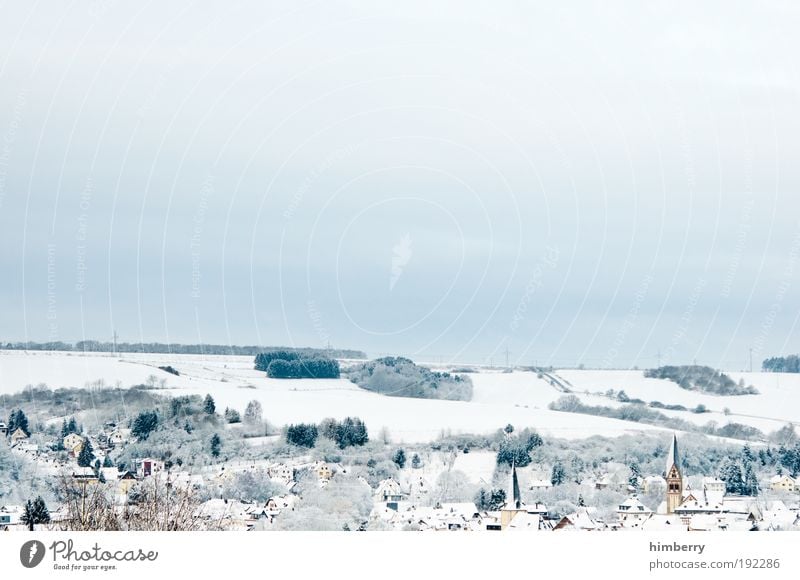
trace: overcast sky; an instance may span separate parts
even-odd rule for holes
[[[750,347],[757,365],[764,356],[799,351],[800,244],[800,81],[798,74],[800,10],[795,3],[695,2],[558,2],[359,2],[257,2],[4,2],[0,25],[0,341],[109,339],[115,329],[123,340],[354,347],[371,353],[402,353],[423,360],[504,361],[506,347],[512,362],[627,367],[692,361],[732,369],[746,369]]]

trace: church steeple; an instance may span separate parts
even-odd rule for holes
[[[679,455],[676,435],[674,434],[668,453],[666,465],[667,499],[666,497],[667,513],[672,514],[677,507],[683,502],[683,480],[680,468],[680,459]]]
[[[506,493],[506,501],[500,511],[501,521],[501,529],[506,529],[515,516],[524,510],[522,505],[519,483],[515,465],[513,461],[509,483],[509,487]]]
[[[515,465],[512,461],[511,479],[506,498],[506,509],[520,509],[522,504],[518,478]]]

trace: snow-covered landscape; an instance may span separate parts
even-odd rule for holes
[[[663,367],[659,373],[679,373],[680,384],[640,370],[528,369],[426,365],[395,356],[375,360],[327,359],[323,351],[274,350],[255,356],[57,351],[0,349],[0,412],[10,419],[0,425],[9,449],[0,446],[0,498],[7,496],[0,512],[9,529],[41,524],[48,529],[161,529],[165,525],[188,529],[528,530],[533,531],[624,529],[800,529],[800,454],[794,413],[800,375],[779,373],[721,373],[705,367]],[[312,373],[324,367],[340,378],[276,378],[282,373]],[[6,501],[35,495],[37,502],[18,505]],[[711,395],[720,386],[747,394]],[[712,382],[693,386],[688,377],[712,377]],[[688,453],[678,461],[676,450],[679,436]],[[164,510],[172,514],[168,523],[152,518]],[[179,495],[163,504],[171,488]],[[422,381],[423,390],[405,391]]]
[[[276,426],[299,422],[318,422],[326,417],[359,416],[375,431],[385,428],[394,443],[432,441],[444,433],[486,434],[508,423],[535,429],[541,433],[567,439],[600,435],[611,436],[640,431],[659,431],[657,427],[602,417],[552,411],[547,407],[566,393],[534,371],[505,371],[478,367],[469,375],[475,388],[471,402],[388,397],[361,389],[344,378],[283,380],[266,378],[265,373],[254,370],[252,357],[152,354],[0,351],[0,394],[11,394],[42,383],[51,388],[114,386],[128,387],[145,384],[155,376],[164,395],[211,394],[220,406],[242,410],[251,399],[261,402],[265,417]],[[687,411],[662,410],[666,414],[701,425],[713,420],[721,426],[731,422],[753,426],[766,433],[779,429],[788,423],[800,424],[800,375],[781,373],[729,373],[733,378],[754,385],[760,394],[745,396],[714,396],[682,389],[672,381],[644,378],[642,370],[577,370],[555,370],[548,374],[563,380],[564,387],[589,405],[619,406],[624,404],[606,391],[624,391],[628,397],[687,407]],[[179,377],[158,369],[169,364],[180,371]],[[702,403],[710,411],[700,414],[690,411]]]

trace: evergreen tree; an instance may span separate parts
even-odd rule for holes
[[[91,467],[95,457],[93,452],[93,448],[90,441],[87,439],[85,439],[82,447],[77,459],[77,462],[80,467]]]
[[[104,458],[102,467],[103,466],[105,468],[109,468],[114,467],[114,466],[113,462],[108,454]]]
[[[224,412],[224,416],[226,421],[230,424],[239,423],[241,422],[241,418],[239,413],[236,409],[226,408]]]
[[[570,469],[575,483],[580,483],[581,476],[585,467],[583,460],[576,455],[571,458],[570,464]]]
[[[146,440],[149,436],[158,426],[158,414],[154,411],[143,411],[138,414],[133,423],[131,433],[140,441]]]
[[[392,461],[401,469],[405,467],[406,461],[406,455],[404,450],[401,448],[396,450],[392,457]]]
[[[302,423],[295,425],[288,425],[286,433],[286,439],[287,443],[301,447],[311,448],[315,446],[318,436],[318,430],[316,425],[312,424],[306,424]]]
[[[582,495],[583,494],[579,494],[577,502],[578,507],[585,507],[585,501]]]
[[[485,489],[481,488],[475,497],[475,503],[479,511],[496,511],[502,508],[505,503],[506,497],[505,491],[501,489],[494,489],[488,492]]]
[[[476,506],[479,511],[487,511],[488,500],[486,490],[483,488],[481,488],[475,498],[475,502]]]
[[[566,478],[566,474],[563,466],[559,460],[553,466],[551,474],[551,482],[553,486],[561,485]]]
[[[207,394],[204,400],[203,410],[206,414],[210,415],[214,415],[216,410],[216,406],[213,397],[209,394]]]
[[[539,434],[533,433],[527,439],[520,437],[509,437],[500,442],[497,458],[497,464],[505,464],[509,466],[513,464],[519,467],[525,467],[532,462],[530,455],[534,448],[541,446],[543,442]]]
[[[638,491],[641,479],[641,471],[639,466],[636,461],[632,461],[629,466],[630,473],[628,481],[629,486],[633,487],[634,489]]]
[[[34,524],[50,523],[51,519],[48,508],[40,495],[33,501],[27,499],[21,519],[22,523],[28,526],[28,531],[34,531]]]
[[[514,429],[513,425],[509,423],[509,425],[508,423],[504,429],[504,432],[508,434],[509,434],[513,433]]]
[[[20,409],[16,410],[12,410],[9,417],[7,428],[7,436],[13,434],[17,429],[21,429],[26,435],[30,436],[30,432],[28,419],[24,412]]]
[[[744,463],[744,478],[742,492],[744,495],[757,496],[759,493],[757,477],[750,461]]]
[[[215,458],[219,457],[221,450],[221,439],[219,435],[215,433],[212,437],[210,441],[210,449],[211,455]]]
[[[422,463],[421,460],[420,456],[416,453],[413,454],[412,459],[411,465],[413,469],[418,469],[420,468]]]
[[[496,511],[502,508],[506,501],[506,494],[505,490],[501,489],[493,489],[489,498],[489,503],[488,507],[489,511]]]
[[[336,425],[334,436],[334,440],[341,450],[351,446],[362,446],[368,442],[368,434],[367,429],[362,420],[356,417],[347,417],[340,423]]]
[[[743,475],[740,467],[738,463],[729,458],[723,463],[718,477],[726,483],[726,493],[737,494],[743,494],[744,482]]]

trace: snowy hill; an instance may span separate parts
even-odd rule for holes
[[[598,434],[612,436],[626,433],[663,430],[652,426],[608,418],[552,411],[547,405],[565,394],[562,387],[552,385],[549,377],[530,372],[504,373],[487,369],[469,375],[474,385],[474,398],[468,402],[389,397],[364,390],[344,379],[306,380],[282,380],[266,378],[265,373],[253,370],[253,357],[150,354],[130,354],[0,351],[0,394],[19,392],[29,385],[47,384],[50,388],[102,385],[128,387],[149,382],[166,395],[211,393],[219,408],[232,407],[242,411],[250,400],[260,400],[267,420],[276,425],[334,417],[360,416],[375,436],[384,426],[394,441],[417,442],[435,439],[442,433],[490,433],[511,422],[516,428],[533,427],[543,434],[566,438],[582,438]],[[754,374],[731,374],[735,381],[742,377],[761,391],[758,396],[716,397],[687,391],[668,381],[644,378],[642,371],[592,371],[564,370],[552,374],[587,404],[613,406],[622,404],[603,395],[608,389],[624,390],[629,397],[693,407],[702,403],[715,412],[700,414],[668,410],[662,413],[702,424],[714,419],[721,425],[731,421],[747,424],[769,432],[798,419],[797,404],[800,400],[800,375]],[[157,369],[170,364],[180,372],[180,377]],[[0,413],[8,413],[0,400]],[[726,406],[731,414],[722,414]]]

